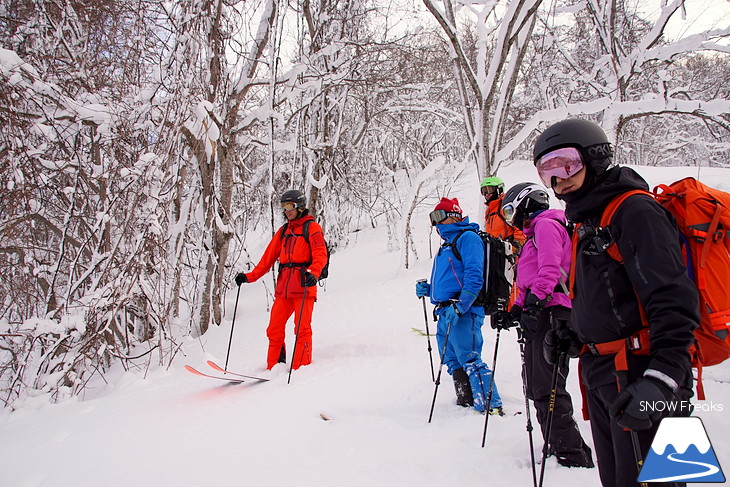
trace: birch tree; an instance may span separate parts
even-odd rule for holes
[[[210,324],[220,325],[222,318],[222,299],[226,264],[233,232],[231,213],[234,188],[234,168],[240,156],[246,152],[246,130],[252,122],[250,112],[261,106],[265,99],[256,93],[256,87],[263,83],[255,78],[278,13],[278,0],[266,0],[255,6],[246,2],[202,1],[193,0],[173,5],[170,54],[160,71],[175,80],[185,80],[176,86],[176,91],[169,97],[164,90],[167,76],[161,77],[159,102],[171,104],[159,124],[178,131],[184,147],[184,156],[188,157],[198,178],[199,202],[202,208],[202,219],[198,228],[201,245],[197,250],[202,268],[198,317],[194,324],[196,334],[205,334]],[[245,19],[259,17],[253,30],[247,32]],[[183,99],[182,112],[176,106]],[[182,121],[176,113],[182,113]]]
[[[361,64],[358,58],[368,49],[365,37],[365,2],[361,0],[326,0],[315,2],[303,0],[299,3],[302,19],[302,40],[300,52],[300,59],[306,70],[300,78],[301,95],[298,101],[295,123],[298,140],[296,157],[301,158],[306,184],[304,188],[309,197],[309,208],[323,226],[324,230],[328,231],[327,221],[334,216],[323,211],[323,195],[333,197],[337,191],[326,191],[327,187],[339,184],[347,172],[349,155],[353,144],[357,144],[355,126],[361,123],[358,116],[351,112],[353,105],[351,94],[352,87],[360,81],[361,75],[357,73]],[[347,232],[333,224],[332,230],[336,236]]]
[[[727,66],[729,49],[727,45],[730,28],[725,27],[677,37],[667,33],[669,20],[684,14],[692,5],[680,0],[659,3],[659,12],[652,21],[629,11],[626,3],[607,0],[590,0],[584,9],[570,9],[574,2],[560,3],[555,9],[541,13],[541,28],[537,35],[529,69],[541,98],[533,105],[541,108],[524,118],[524,124],[498,156],[509,157],[544,124],[571,116],[586,116],[598,121],[617,144],[619,158],[639,163],[652,162],[645,154],[654,153],[674,162],[691,159],[690,153],[681,150],[702,131],[706,143],[711,141],[716,150],[706,156],[711,160],[724,160],[727,164],[728,120],[730,105],[726,89],[702,89],[697,77],[688,75],[687,66],[703,66],[703,59],[714,59],[718,66]]]
[[[423,0],[424,5],[437,21],[450,44],[454,73],[461,99],[467,133],[471,143],[471,151],[479,175],[494,175],[502,161],[497,158],[497,152],[502,146],[504,137],[511,124],[510,110],[522,63],[529,46],[541,0],[515,0],[507,2],[464,2]],[[459,21],[459,11],[465,11],[473,21],[475,36],[473,44],[469,44],[468,30]]]

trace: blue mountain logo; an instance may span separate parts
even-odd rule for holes
[[[671,417],[662,419],[638,478],[637,482],[689,482],[722,483],[726,481],[701,419],[696,417]]]

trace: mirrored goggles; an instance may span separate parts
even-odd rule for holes
[[[481,194],[484,196],[488,195],[486,194],[491,194],[495,192],[496,188],[495,186],[485,186],[481,187]]]
[[[508,224],[511,225],[513,224],[514,220],[517,210],[513,203],[506,203],[502,208],[503,217]]]
[[[578,173],[584,166],[580,153],[575,147],[565,147],[550,152],[542,156],[537,162],[536,166],[539,176],[544,184],[551,189],[553,185],[554,178],[566,179]]]
[[[293,202],[284,202],[282,203],[281,204],[281,208],[285,211],[291,211],[295,209],[296,209],[296,204]]]
[[[441,223],[450,217],[460,220],[461,218],[461,214],[454,212],[448,212],[444,210],[433,210],[429,215],[430,220],[432,225],[436,225]]]

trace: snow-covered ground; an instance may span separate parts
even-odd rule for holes
[[[225,362],[236,290],[232,289],[226,299],[227,320],[200,339],[190,339],[169,369],[151,370],[143,380],[141,372],[110,374],[113,383],[97,386],[84,399],[52,405],[29,401],[14,412],[0,411],[0,486],[17,487],[211,486],[216,485],[327,487],[448,486],[532,485],[519,352],[514,331],[502,332],[495,376],[508,414],[504,417],[490,417],[485,448],[480,447],[485,417],[455,405],[452,381],[444,370],[431,425],[427,421],[433,393],[427,338],[410,330],[424,327],[423,307],[413,293],[416,279],[429,276],[427,213],[431,207],[424,207],[416,229],[420,259],[410,270],[401,268],[399,252],[387,252],[384,230],[362,231],[354,245],[333,255],[326,291],[321,289],[314,317],[313,363],[294,372],[287,385],[288,366],[280,365],[270,372],[264,370],[268,314],[262,283],[243,285],[237,310],[229,370],[271,378],[269,382],[247,382],[236,385],[194,376],[183,369],[186,363],[210,373],[206,360]],[[704,410],[699,412],[726,477],[730,472],[730,363],[705,369],[706,401],[696,401]],[[599,486],[598,469],[566,469],[549,460],[546,466],[545,486]],[[698,173],[692,168],[638,169],[653,185]],[[476,220],[484,210],[475,184],[449,195],[459,197],[467,213]],[[513,166],[499,172],[509,186],[524,180],[536,180],[533,168]],[[701,180],[730,191],[728,171],[702,171]],[[483,359],[492,366],[495,332],[486,324]],[[568,383],[579,418],[580,400],[574,361]],[[586,442],[592,444],[589,422],[578,420]],[[538,459],[542,443],[533,414],[535,448]],[[437,345],[432,337],[434,366],[438,372]]]

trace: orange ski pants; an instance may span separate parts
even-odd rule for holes
[[[316,297],[307,297],[303,298],[276,298],[273,303],[270,315],[270,320],[267,330],[267,336],[269,340],[269,345],[267,357],[267,368],[271,369],[278,363],[280,354],[285,342],[285,335],[286,323],[294,313],[294,327],[296,339],[292,360],[292,368],[297,369],[302,365],[307,365],[311,363],[312,334],[311,323],[313,310]]]

